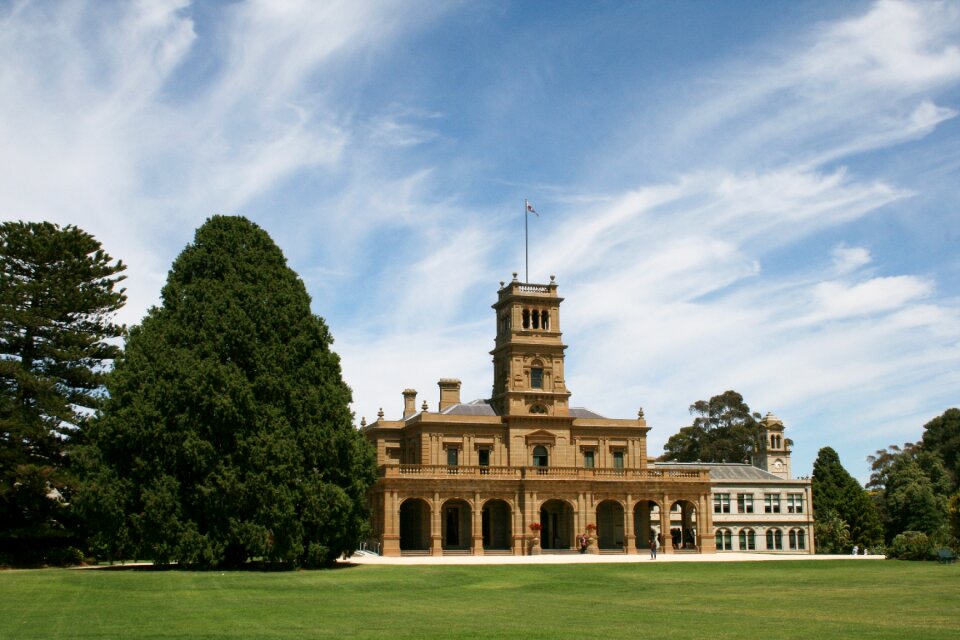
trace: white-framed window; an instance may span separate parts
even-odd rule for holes
[[[713,503],[714,513],[730,513],[730,494],[726,493],[720,494],[713,494]]]
[[[728,529],[718,529],[716,532],[716,545],[718,551],[729,551],[733,550],[732,545],[732,532]]]
[[[754,513],[754,495],[741,493],[737,495],[738,513]]]
[[[778,494],[765,494],[765,513],[781,513],[781,496]]]
[[[767,550],[783,550],[783,540],[782,531],[778,529],[768,529],[766,533]]]
[[[739,546],[740,550],[756,550],[755,534],[752,529],[747,528],[739,530]]]
[[[797,494],[787,494],[787,513],[803,513],[804,507],[804,494],[801,493]]]
[[[794,529],[789,532],[789,544],[791,550],[805,550],[806,547],[805,542],[806,535],[804,529]]]

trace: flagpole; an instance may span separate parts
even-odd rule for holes
[[[528,206],[529,208],[528,202],[525,198],[524,205],[525,236],[525,282],[529,282],[529,264],[528,241],[528,213],[529,215]]]

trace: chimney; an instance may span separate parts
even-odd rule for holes
[[[415,414],[416,412],[415,403],[417,394],[416,390],[407,388],[403,391],[404,403],[404,407],[403,418],[405,419]]]
[[[461,403],[460,394],[461,381],[458,379],[448,379],[444,378],[439,380],[438,385],[440,389],[440,398],[438,411],[443,412],[446,408]]]

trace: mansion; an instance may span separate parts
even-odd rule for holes
[[[437,411],[417,407],[417,391],[405,389],[402,419],[387,420],[382,409],[375,422],[361,424],[362,432],[376,448],[379,477],[371,491],[372,533],[383,555],[422,554],[506,554],[557,553],[577,549],[582,538],[592,553],[636,553],[645,551],[655,535],[660,553],[711,553],[729,551],[814,553],[811,482],[791,479],[790,453],[782,422],[770,413],[761,422],[763,441],[754,464],[654,462],[647,454],[648,425],[641,409],[635,419],[612,419],[570,404],[571,394],[566,385],[559,296],[553,275],[549,284],[524,283],[514,279],[501,285],[494,308],[497,328],[493,351],[493,387],[490,399],[462,402],[459,379],[440,379]]]

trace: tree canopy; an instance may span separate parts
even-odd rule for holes
[[[61,227],[51,223],[4,222],[0,227],[0,554],[15,562],[55,562],[74,536],[67,507],[76,484],[70,480],[70,448],[83,437],[83,429],[92,412],[100,406],[105,369],[120,352],[118,341],[124,329],[112,321],[115,313],[125,302],[124,290],[117,285],[123,280],[124,264],[113,261],[94,237],[74,226]]]
[[[812,489],[815,522],[820,525],[817,529],[817,550],[824,553],[843,553],[852,545],[871,547],[883,542],[883,528],[876,510],[866,491],[854,477],[849,474],[843,466],[836,451],[829,447],[820,448],[813,466]]]
[[[696,416],[691,424],[669,438],[664,448],[665,452],[661,459],[685,462],[740,462],[749,461],[755,453],[760,438],[759,419],[761,414],[752,412],[739,393],[729,390],[706,401],[701,400],[694,403],[689,407],[690,414]]]
[[[152,308],[140,326],[131,329],[124,353],[107,382],[111,397],[92,433],[97,450],[96,492],[87,506],[103,534],[96,542],[111,554],[135,554],[158,561],[210,566],[233,565],[256,559],[306,566],[324,565],[355,549],[367,528],[366,491],[375,478],[375,461],[371,447],[352,426],[349,389],[342,379],[338,356],[331,349],[332,338],[324,320],[312,314],[306,289],[266,232],[244,218],[216,216],[207,221],[172,265],[159,307]]]

